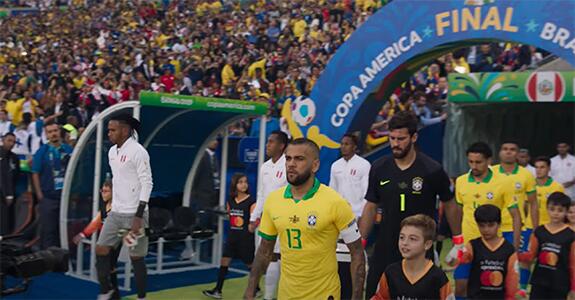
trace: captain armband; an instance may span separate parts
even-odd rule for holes
[[[145,211],[146,205],[147,207],[147,202],[141,201],[140,200],[139,205],[137,211],[135,215],[136,217],[141,218],[143,217]]]
[[[357,223],[358,222],[354,219],[345,229],[341,230],[340,235],[343,240],[346,244],[349,244],[356,241],[361,238],[361,237]]]

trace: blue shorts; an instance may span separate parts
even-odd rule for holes
[[[471,263],[467,263],[469,264],[459,264],[454,271],[453,276],[455,280],[465,280],[469,278],[469,276],[471,268]]]
[[[532,229],[526,229],[521,232],[521,238],[520,242],[519,253],[528,251],[529,245],[530,237],[533,231]],[[513,244],[513,233],[512,231],[510,232],[503,232],[502,234],[504,238],[504,239]]]

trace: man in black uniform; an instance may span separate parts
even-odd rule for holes
[[[16,139],[14,134],[8,131],[2,138],[3,143],[0,147],[0,235],[7,235],[13,232],[15,219],[15,205],[16,183],[20,170],[18,155],[12,152]]]
[[[461,212],[453,199],[449,178],[439,163],[420,152],[416,152],[414,145],[417,140],[417,119],[409,112],[399,112],[389,121],[389,142],[394,156],[384,157],[375,162],[370,170],[368,191],[365,197],[367,201],[360,220],[360,228],[361,234],[364,239],[368,237],[375,219],[377,208],[381,207],[383,211],[383,218],[373,254],[370,260],[366,291],[366,299],[370,298],[375,293],[379,279],[387,266],[402,259],[397,243],[399,235],[401,221],[407,217],[418,214],[428,215],[433,218],[437,218],[437,199],[444,201],[445,212],[452,231],[454,235],[460,235],[461,219]]]

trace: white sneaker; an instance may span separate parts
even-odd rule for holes
[[[109,291],[105,294],[98,294],[97,300],[107,300],[111,299],[112,296],[114,292],[113,288],[112,290]]]
[[[214,288],[215,289],[210,290],[206,290],[202,291],[203,295],[204,295],[211,298],[216,299],[222,299],[222,293]]]

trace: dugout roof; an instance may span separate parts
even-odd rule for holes
[[[61,201],[60,228],[62,247],[68,249],[68,228],[73,225],[74,220],[96,215],[98,211],[98,195],[101,184],[111,173],[107,159],[107,154],[112,145],[108,142],[106,125],[110,117],[119,113],[131,113],[140,120],[142,125],[137,139],[149,151],[154,183],[153,195],[158,196],[166,194],[183,192],[183,206],[188,205],[195,172],[203,153],[211,140],[223,134],[228,126],[243,118],[265,116],[268,110],[268,104],[253,102],[192,96],[184,96],[146,92],[141,92],[139,101],[128,101],[110,107],[99,114],[97,118],[90,123],[79,139],[68,165]]]

